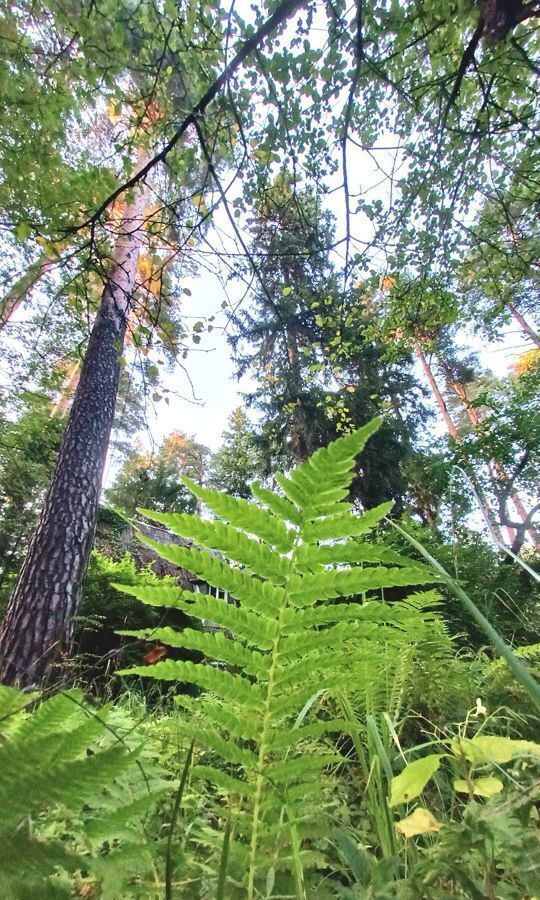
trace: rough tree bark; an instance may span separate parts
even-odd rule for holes
[[[135,288],[144,213],[144,195],[139,185],[132,202],[125,207],[118,229],[112,268],[103,292],[100,307],[93,326],[85,359],[52,480],[39,521],[31,539],[26,559],[11,597],[0,633],[0,678],[5,683],[27,686],[39,683],[48,673],[51,667],[69,648],[73,629],[72,622],[79,603],[82,583],[92,546],[103,472],[114,414],[129,305]]]

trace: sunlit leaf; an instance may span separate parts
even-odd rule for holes
[[[433,815],[430,811],[419,806],[412,814],[396,823],[396,829],[407,838],[428,833],[436,833],[441,829],[441,824]]]
[[[408,764],[402,772],[392,780],[389,805],[393,807],[401,803],[405,803],[416,798],[422,791],[430,779],[440,766],[441,754],[432,754]]]

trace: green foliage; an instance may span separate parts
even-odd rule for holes
[[[128,516],[134,516],[138,507],[144,506],[159,511],[167,510],[194,511],[194,503],[182,480],[182,475],[189,475],[200,480],[204,477],[206,461],[208,451],[194,440],[179,432],[172,432],[166,437],[161,446],[155,454],[148,454],[139,449],[132,450],[128,455],[113,485],[106,493],[108,503],[119,509]]]
[[[410,519],[404,523],[407,530],[459,583],[503,637],[514,646],[528,645],[536,640],[540,629],[539,608],[540,586],[519,564],[512,564],[507,555],[498,551],[479,534],[463,526],[456,520],[448,537],[443,531],[419,526]],[[485,635],[446,586],[441,585],[439,589],[444,599],[445,619],[452,633],[459,636],[462,647],[479,650],[485,645]],[[392,539],[392,546],[399,552],[414,552],[406,539],[396,534]],[[538,554],[529,551],[523,557],[534,570],[538,569]]]
[[[87,681],[90,677],[103,680],[105,673],[108,677],[121,665],[140,660],[148,649],[145,644],[133,645],[119,639],[117,632],[128,624],[137,628],[146,628],[150,631],[168,621],[157,610],[135,603],[126,595],[121,594],[112,586],[117,583],[128,585],[138,584],[174,586],[173,578],[159,579],[150,568],[140,569],[129,553],[119,560],[114,560],[94,550],[84,579],[82,601],[75,622],[75,637],[76,663],[81,669],[81,675]],[[176,624],[185,624],[187,619],[176,614]]]
[[[260,473],[261,465],[260,455],[256,448],[253,431],[250,427],[248,419],[242,407],[237,407],[231,414],[228,421],[228,427],[223,436],[223,443],[220,449],[212,458],[209,477],[209,482],[212,487],[226,491],[233,496],[240,497],[247,499],[251,496],[250,482]]]
[[[282,171],[257,198],[257,215],[252,222],[253,253],[265,252],[259,268],[264,284],[257,292],[254,305],[236,316],[236,332],[231,339],[238,375],[249,372],[257,382],[246,396],[248,404],[264,414],[254,435],[260,455],[260,474],[267,477],[276,469],[297,463],[344,432],[362,426],[381,412],[400,406],[404,409],[415,393],[415,382],[408,370],[408,361],[388,362],[377,331],[369,327],[366,296],[358,286],[342,288],[330,251],[335,238],[335,221],[327,211],[321,213],[321,199],[313,189],[297,192],[292,175]],[[387,499],[400,500],[405,490],[400,471],[415,424],[403,416],[398,420],[388,417],[366,449],[361,467],[352,485],[353,496],[366,508]]]
[[[406,839],[433,833],[439,835],[419,860],[403,887],[403,896],[440,896],[446,896],[444,885],[452,884],[458,897],[530,897],[537,877],[539,841],[534,828],[534,799],[540,767],[540,744],[487,733],[488,722],[469,737],[468,732],[476,727],[470,712],[451,741],[436,740],[432,743],[443,752],[429,754],[407,764],[401,773],[391,781],[390,806],[398,806],[416,800],[423,791],[426,796],[430,780],[437,771],[439,796],[444,796],[447,788],[439,770],[443,762],[449,769],[451,785],[456,794],[456,803],[446,806],[451,819],[445,822],[435,818],[430,811],[420,806],[395,825]],[[485,709],[479,705],[476,716],[485,716]],[[481,806],[478,797],[488,800]],[[520,841],[522,855],[516,853]]]
[[[20,409],[19,416],[14,420],[1,412],[2,433],[0,440],[0,598],[7,598],[22,560],[27,540],[36,520],[41,500],[52,473],[57,450],[63,433],[64,424],[61,419],[51,418],[48,398],[26,394],[19,404]]]
[[[119,896],[131,878],[147,871],[150,859],[143,835],[142,822],[164,786],[142,755],[130,721],[108,708],[98,710],[85,704],[80,693],[72,691],[39,701],[36,695],[25,694],[3,686],[0,691],[0,796],[4,812],[0,829],[0,884],[2,896],[12,898],[57,898],[73,896],[74,883],[98,889],[103,897]]]
[[[307,873],[315,862],[309,845],[331,812],[330,797],[321,805],[321,790],[325,796],[323,773],[339,761],[324,734],[347,725],[323,720],[313,697],[351,687],[364,673],[365,653],[371,642],[403,645],[400,632],[415,603],[389,606],[377,599],[381,590],[396,585],[417,585],[433,578],[426,570],[394,555],[390,567],[381,566],[376,552],[371,556],[369,545],[342,539],[368,534],[389,507],[371,511],[356,519],[345,500],[356,455],[380,424],[378,420],[322,449],[279,482],[283,492],[279,510],[236,499],[187,482],[193,491],[221,520],[202,520],[190,515],[161,514],[152,516],[181,536],[191,536],[198,549],[143,540],[170,560],[182,565],[212,586],[228,591],[238,605],[180,589],[140,586],[120,589],[146,602],[179,608],[200,621],[209,621],[225,631],[194,632],[189,629],[175,636],[175,643],[200,651],[207,660],[199,663],[164,661],[149,669],[133,668],[130,673],[190,682],[214,695],[205,700],[205,730],[185,728],[204,753],[216,753],[226,765],[225,769],[202,761],[192,771],[226,796],[234,824],[229,849],[231,883],[242,883],[250,898],[268,876],[268,859],[283,876],[296,858]],[[158,630],[155,634],[165,642],[174,636]],[[306,723],[302,711],[306,704],[311,713]],[[357,564],[356,548],[361,547],[361,563]],[[207,550],[220,550],[220,558]]]

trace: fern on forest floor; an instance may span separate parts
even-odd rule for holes
[[[350,725],[343,717],[331,716],[329,704],[318,701],[344,690],[353,694],[371,688],[366,683],[381,648],[401,648],[411,617],[425,629],[419,640],[437,639],[438,618],[426,609],[437,600],[433,592],[416,593],[399,603],[384,603],[385,589],[413,586],[436,580],[428,568],[363,540],[390,509],[388,502],[357,517],[346,500],[356,456],[381,422],[376,420],[317,452],[287,476],[276,476],[282,494],[255,485],[253,492],[259,503],[236,499],[185,480],[191,490],[218,518],[209,521],[194,515],[143,513],[197,546],[187,547],[140,538],[160,555],[235,598],[236,604],[168,585],[117,587],[149,604],[180,609],[199,622],[211,622],[223,629],[212,633],[190,628],[178,632],[170,628],[154,629],[150,637],[169,645],[197,651],[204,656],[201,662],[165,660],[151,667],[130,668],[126,673],[189,683],[210,693],[204,699],[205,724],[187,719],[182,728],[196,741],[194,776],[208,781],[223,800],[205,834],[210,849],[221,842],[227,819],[229,823],[227,896],[266,896],[269,882],[299,897],[306,896],[305,873],[323,863],[319,847],[329,833],[332,804],[332,771],[345,763],[329,736],[348,732]],[[148,638],[148,630],[122,633]]]
[[[135,875],[147,871],[150,866],[149,848],[144,845],[141,821],[156,798],[169,785],[161,781],[146,762],[142,765],[138,736],[123,737],[121,731],[132,732],[133,722],[121,721],[122,713],[108,708],[97,710],[85,705],[79,692],[71,690],[38,703],[38,697],[8,687],[0,686],[0,886],[0,897],[25,900],[72,897],[74,881],[86,874],[89,885],[99,886],[100,896],[119,897],[122,885]]]

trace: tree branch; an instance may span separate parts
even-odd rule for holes
[[[275,12],[267,19],[255,33],[244,42],[234,57],[184,119],[166,145],[137,172],[129,179],[113,191],[84,223],[66,230],[68,234],[76,233],[95,224],[110,205],[124,192],[134,187],[150,173],[158,163],[163,162],[178,143],[189,127],[201,116],[212,101],[222,90],[252,52],[277,28],[285,22],[306,0],[282,0]]]

